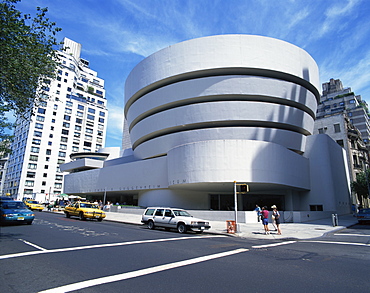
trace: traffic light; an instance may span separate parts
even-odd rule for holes
[[[241,193],[245,193],[249,192],[249,186],[246,184],[244,184],[240,186],[240,191]]]
[[[237,189],[238,193],[242,193],[241,194],[249,192],[249,186],[246,184],[237,184]]]

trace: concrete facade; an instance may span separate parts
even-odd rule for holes
[[[266,37],[246,35],[219,35],[186,41],[161,50],[146,58],[135,67],[127,78],[125,89],[125,114],[132,148],[124,151],[122,157],[105,161],[102,168],[65,175],[65,187],[64,192],[94,197],[105,195],[119,201],[124,197],[131,196],[137,199],[137,204],[141,206],[159,205],[176,206],[191,209],[208,209],[233,210],[233,181],[249,184],[250,191],[247,195],[239,195],[238,205],[241,210],[252,210],[256,204],[269,206],[276,203],[281,210],[302,211],[309,210],[346,212],[350,210],[350,198],[346,165],[342,148],[325,135],[312,136],[319,97],[319,75],[316,63],[307,52],[289,43]],[[62,165],[64,171],[74,171],[73,164]],[[333,184],[340,179],[342,184]]]

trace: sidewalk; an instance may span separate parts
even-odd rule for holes
[[[327,233],[337,231],[353,225],[357,223],[357,219],[351,214],[338,216],[338,226],[333,227],[332,220],[331,218],[302,223],[284,223],[280,225],[282,231],[282,235],[277,235],[273,228],[273,224],[268,224],[271,231],[271,235],[265,235],[262,223],[253,223],[249,224],[243,223],[238,223],[238,233],[232,234],[227,234],[226,222],[216,221],[210,221],[211,229],[207,230],[207,233],[225,234],[231,236],[236,236],[244,238],[267,239],[307,239],[320,237]],[[112,221],[132,224],[141,225],[141,216],[142,215],[112,212],[107,212],[105,221]]]

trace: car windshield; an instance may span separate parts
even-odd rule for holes
[[[81,203],[80,206],[82,208],[93,208],[97,209],[99,207],[97,205],[93,204],[85,203]]]
[[[38,204],[38,202],[36,201],[27,201],[30,203],[34,204]]]
[[[173,211],[175,215],[176,216],[180,216],[191,217],[191,216],[187,211],[181,210],[173,210]]]
[[[26,209],[26,207],[24,203],[22,202],[11,201],[7,202],[2,202],[1,205],[3,209]]]

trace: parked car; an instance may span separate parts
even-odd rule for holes
[[[31,210],[33,211],[34,210],[38,210],[39,212],[43,211],[44,207],[45,209],[44,205],[40,204],[38,201],[34,200],[25,200],[24,202],[27,207]]]
[[[19,223],[23,223],[32,224],[32,223],[34,219],[34,215],[26,206],[22,201],[6,200],[0,200],[0,222],[3,224]]]
[[[211,227],[208,221],[192,217],[187,211],[178,208],[160,207],[148,207],[143,213],[141,222],[147,225],[149,229],[154,229],[157,227],[161,227],[167,229],[176,229],[180,233],[185,233],[188,231],[193,231],[197,233],[201,233],[205,230],[207,230]]]
[[[66,207],[65,206],[64,212],[67,218],[69,218],[72,216],[76,216],[80,218],[80,220],[84,220],[88,218],[91,219],[97,219],[98,221],[102,221],[106,216],[105,212],[99,209],[98,205],[96,204],[91,203],[87,202],[75,202],[70,205]]]
[[[368,209],[360,209],[358,213],[357,214],[357,219],[360,224],[361,224],[368,221],[369,223],[370,221],[370,208],[366,208]]]

